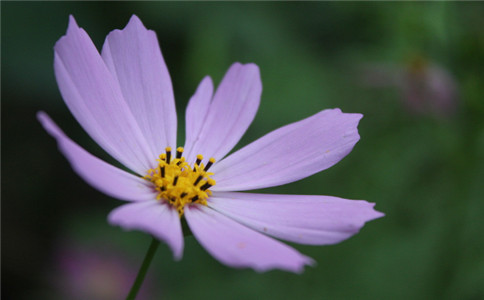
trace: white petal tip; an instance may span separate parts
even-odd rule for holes
[[[78,29],[79,27],[73,15],[69,15],[69,20],[67,32],[69,32],[73,29]]]
[[[183,251],[177,251],[176,253],[174,249],[172,249],[173,253],[173,259],[176,261],[180,261],[182,259],[183,255]]]
[[[128,27],[131,24],[135,24],[140,25],[144,27],[141,21],[137,15],[133,14],[130,19],[128,23]]]
[[[59,136],[63,134],[62,130],[58,127],[50,117],[43,111],[39,111],[36,115],[37,119],[41,124],[46,131],[52,136],[57,139]]]
[[[375,210],[374,213],[373,218],[371,220],[377,219],[385,216],[385,213],[380,212]]]
[[[205,86],[206,85],[212,86],[212,90],[213,88],[213,81],[211,77],[212,76],[205,76],[202,80],[200,84]]]
[[[147,31],[149,32],[153,32],[152,30],[148,30],[144,25],[142,21],[139,18],[139,17],[133,14],[130,18],[129,22],[127,24],[122,31],[129,31],[133,30],[134,31],[143,32]],[[117,30],[112,31],[115,32],[119,30]]]
[[[354,115],[357,119],[358,121],[362,119],[364,115],[360,113],[354,113],[351,115]]]
[[[273,270],[281,270],[298,274],[302,274],[305,270],[305,267],[315,267],[318,263],[311,258],[306,256],[302,256],[300,261],[294,262],[291,264],[279,264],[270,266],[255,266],[251,267],[257,272],[260,273],[267,272]]]
[[[39,122],[43,122],[46,118],[48,118],[47,114],[43,111],[39,111],[36,113],[36,117]]]
[[[60,38],[56,43],[54,46],[55,61],[56,60],[58,59],[57,55],[57,51],[65,44],[67,40],[71,40],[82,35],[81,31],[83,31],[78,25],[73,15],[69,15],[68,27],[67,28],[65,35]]]
[[[248,63],[244,64],[239,62],[234,62],[229,68],[228,72],[232,71],[245,69],[245,71],[252,70],[255,72],[260,73],[259,68],[255,63]]]
[[[311,258],[306,256],[305,256],[303,261],[302,264],[295,269],[293,270],[288,270],[298,274],[302,274],[305,270],[305,268],[306,266],[311,267],[315,267],[317,264],[317,262]]]

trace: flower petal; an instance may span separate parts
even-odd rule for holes
[[[90,136],[104,149],[111,155],[132,170],[139,174],[143,174],[156,164],[155,157],[148,145],[129,107],[123,98],[120,88],[105,64],[86,32],[77,25],[73,17],[71,15],[66,35],[56,43],[54,48],[55,52],[54,63],[55,75],[63,98],[73,115]]]
[[[219,212],[249,227],[266,234],[285,240],[302,244],[319,245],[334,244],[342,241],[357,233],[366,222],[383,216],[383,214],[373,209],[374,204],[361,200],[350,200],[328,196],[290,195],[282,195],[227,192],[216,192],[209,200],[208,205]]]
[[[303,271],[304,265],[313,265],[313,260],[303,255],[294,249],[282,243],[255,231],[231,219],[208,207],[201,205],[185,206],[185,214],[187,222],[194,235],[204,248],[212,255],[221,262],[229,266],[238,268],[249,267],[261,272],[276,268],[299,273]]]
[[[203,125],[190,153],[185,153],[190,157],[194,157],[198,154],[203,154],[206,158],[213,157],[218,160],[225,156],[235,145],[240,139],[247,129],[254,118],[260,102],[262,87],[259,70],[255,64],[249,64],[243,65],[239,63],[235,63],[230,67],[219,86],[210,105],[209,111],[203,123]]]
[[[109,223],[113,225],[118,225],[127,230],[138,230],[146,232],[167,243],[174,253],[174,258],[177,260],[181,259],[183,252],[183,238],[180,219],[178,213],[173,207],[166,203],[155,200],[132,203],[123,205],[113,210],[108,217]]]
[[[163,58],[155,32],[151,30],[147,30],[137,16],[133,15],[124,30],[114,30],[106,38],[102,51],[102,56],[108,68],[119,83],[123,96],[139,125],[150,146],[153,153],[157,154],[162,153],[167,146],[176,147],[176,137],[177,119],[172,85],[169,73]]]
[[[118,199],[130,201],[141,201],[156,199],[156,192],[149,183],[141,178],[128,173],[109,164],[95,157],[86,151],[66,136],[58,126],[52,121],[48,115],[43,112],[38,112],[37,117],[47,132],[57,140],[59,149],[66,157],[75,171],[80,176],[93,187],[108,195]]]
[[[208,75],[200,83],[195,93],[191,98],[187,106],[186,113],[186,140],[184,148],[187,161],[191,162],[194,161],[197,154],[192,151],[193,146],[198,138],[208,113],[213,94],[213,84],[211,79]]]
[[[298,180],[328,168],[337,163],[349,153],[359,139],[357,128],[358,123],[362,116],[361,114],[349,114],[343,113],[338,109],[331,109],[322,111],[301,121],[290,124],[271,132],[232,154],[212,167],[213,177],[217,184],[210,190],[217,191],[238,191],[269,187],[284,184]]]

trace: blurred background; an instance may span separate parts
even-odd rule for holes
[[[318,265],[298,275],[275,270],[262,274],[246,269],[241,270],[225,267],[208,255],[192,236],[187,238],[183,259],[176,263],[166,245],[160,245],[139,299],[387,299],[484,299],[484,98],[484,4],[476,2],[379,3],[280,3],[118,2],[3,2],[1,6],[2,194],[2,299],[122,299],[126,295],[150,242],[150,237],[141,232],[126,232],[107,223],[107,214],[122,202],[99,193],[78,177],[58,150],[54,140],[43,131],[34,114],[40,110],[46,111],[70,137],[95,155],[115,164],[84,132],[69,113],[58,91],[53,72],[53,45],[66,31],[69,13],[87,31],[99,49],[110,30],[124,27],[132,14],[137,14],[147,27],[156,31],[173,82],[179,119],[179,140],[183,140],[185,105],[201,79],[208,73],[217,84],[233,61],[259,64],[264,88],[260,110],[238,148],[281,126],[309,116],[323,109],[338,107],[345,111],[365,114],[359,126],[361,139],[350,155],[330,169],[295,183],[261,192],[330,195],[371,201],[387,216],[367,224],[358,235],[338,245],[321,247],[294,245],[299,251],[317,260]]]

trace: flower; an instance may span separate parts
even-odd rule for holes
[[[70,241],[64,241],[56,247],[55,265],[53,269],[51,265],[48,271],[51,283],[55,286],[55,290],[58,295],[57,299],[123,299],[128,292],[131,284],[136,276],[138,267],[132,264],[125,253],[117,251],[108,245],[98,244],[95,247],[83,245],[79,245]],[[141,291],[136,299],[152,299],[148,296],[155,292],[154,283],[151,277],[147,279],[146,285]]]
[[[234,267],[250,267],[260,272],[275,268],[301,273],[305,265],[313,265],[313,260],[272,237],[297,243],[315,245],[334,244],[346,239],[358,232],[365,222],[382,216],[371,203],[328,196],[280,195],[245,193],[240,191],[276,186],[298,180],[330,167],[347,155],[359,139],[357,124],[363,115],[342,113],[339,109],[324,110],[304,120],[279,128],[237,151],[225,157],[240,139],[252,121],[258,108],[262,89],[258,66],[254,64],[233,63],[214,94],[211,77],[205,77],[190,100],[186,112],[186,140],[184,146],[175,149],[177,122],[171,80],[162,56],[155,33],[146,29],[137,17],[133,16],[124,30],[115,30],[108,35],[100,55],[84,30],[79,27],[71,15],[66,35],[55,44],[54,70],[61,93],[72,114],[92,138],[108,153],[136,174],[131,174],[94,157],[67,137],[44,112],[39,112],[38,118],[50,135],[56,139],[60,149],[80,176],[97,189],[113,197],[131,202],[114,209],[108,217],[110,223],[127,229],[144,231],[167,243],[178,260],[182,257],[183,237],[181,219],[185,218],[192,233],[205,249],[222,263]]]
[[[395,65],[376,63],[370,64],[364,67],[361,73],[361,80],[364,85],[374,88],[384,88],[388,87],[395,88],[401,95],[401,100],[410,113],[422,115],[429,115],[442,118],[449,118],[457,112],[459,103],[459,91],[457,83],[453,75],[442,66],[427,60],[421,56],[415,56],[404,65]]]

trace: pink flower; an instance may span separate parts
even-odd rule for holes
[[[59,293],[58,299],[123,299],[129,290],[130,286],[138,271],[138,266],[131,264],[124,253],[119,252],[106,245],[98,245],[96,248],[64,242],[58,247],[57,251],[56,260],[57,264],[51,276],[52,284],[56,286],[55,290]],[[151,277],[136,299],[153,299],[149,296],[153,291],[153,281]],[[49,268],[49,273],[53,271]]]
[[[258,66],[251,64],[233,63],[214,94],[211,77],[205,77],[190,100],[186,112],[186,139],[184,147],[175,149],[177,122],[171,80],[154,32],[146,29],[137,17],[133,16],[124,30],[115,30],[108,35],[100,55],[87,34],[71,17],[66,35],[55,44],[55,74],[62,96],[73,115],[92,138],[113,157],[136,174],[131,174],[94,157],[67,137],[44,112],[39,112],[38,117],[43,126],[57,141],[60,149],[80,176],[97,189],[111,196],[129,202],[109,213],[109,222],[127,229],[143,230],[170,245],[176,259],[181,259],[184,239],[180,219],[185,218],[192,233],[207,251],[222,263],[234,267],[250,267],[260,272],[275,268],[301,273],[305,265],[311,265],[313,260],[272,237],[297,243],[315,245],[334,244],[346,239],[358,232],[365,222],[382,216],[371,203],[328,196],[280,195],[245,193],[239,191],[270,187],[296,181],[330,167],[347,155],[359,139],[357,124],[363,115],[342,113],[339,109],[324,110],[304,120],[285,126],[270,133],[230,155],[225,156],[237,143],[252,121],[258,108],[262,89]]]
[[[459,103],[459,91],[456,80],[451,73],[438,64],[431,62],[420,56],[416,56],[405,65],[376,64],[376,63],[365,66],[362,71],[361,81],[364,85],[375,88],[393,87],[401,93],[401,99],[406,108],[411,112],[415,114],[428,115],[433,115],[437,117],[449,117],[456,113]]]

